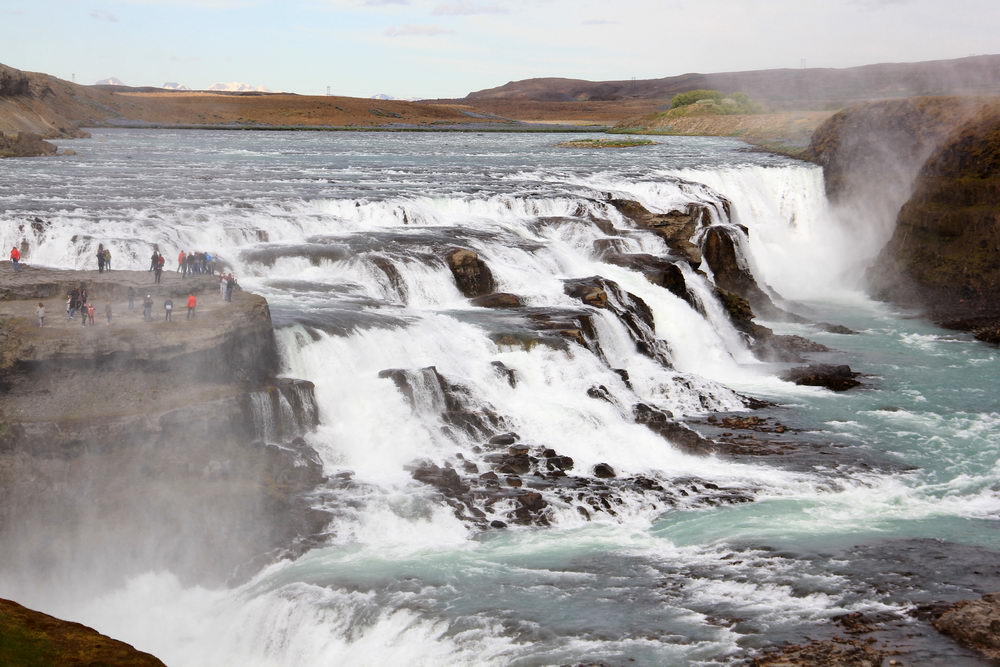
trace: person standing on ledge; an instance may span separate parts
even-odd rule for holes
[[[153,302],[151,294],[147,294],[143,302],[143,316],[145,321],[152,321],[151,313],[152,311]]]
[[[105,248],[104,253],[104,258],[105,268],[107,271],[111,271],[111,253],[109,248]]]
[[[84,328],[87,324],[87,303],[83,300],[80,307],[81,324]]]
[[[186,319],[190,320],[195,317],[195,312],[197,304],[197,298],[193,293],[189,293],[187,300],[187,314]]]
[[[45,314],[45,309],[43,303],[39,302],[36,310],[36,314],[39,328],[40,327],[44,326]]]
[[[172,314],[173,304],[172,299],[168,298],[164,301],[165,317],[165,321],[172,321]]]
[[[105,261],[104,248],[103,244],[99,244],[99,246],[96,254],[99,273],[103,273],[105,266]]]
[[[158,285],[161,281],[162,269],[162,264],[157,261],[154,268],[154,283]]]
[[[21,253],[15,245],[10,252],[10,259],[13,265],[15,271],[20,271],[20,265]]]
[[[184,268],[186,256],[186,254],[182,249],[178,256],[178,265],[177,272],[181,272]],[[184,274],[186,276],[186,270]]]
[[[154,250],[151,256],[151,262],[150,266],[149,271],[154,271],[158,263],[159,254],[158,250],[158,246],[154,246]]]

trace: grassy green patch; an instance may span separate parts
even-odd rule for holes
[[[651,145],[658,143],[650,140],[606,139],[582,139],[578,140],[568,141],[557,144],[558,147],[573,148],[624,148]]]
[[[0,615],[0,665],[16,665],[24,667],[47,667],[54,664],[51,642],[43,633],[33,632],[21,626],[13,618]]]

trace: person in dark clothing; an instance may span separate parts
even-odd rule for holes
[[[82,303],[80,308],[81,322],[81,326],[86,326],[88,318],[87,313],[87,303]]]
[[[154,283],[158,284],[161,282],[162,270],[162,264],[157,263],[154,269]]]
[[[226,278],[225,301],[230,303],[232,300],[232,295],[236,285],[236,281],[233,275],[231,274]]]
[[[103,244],[99,244],[97,252],[97,261],[99,273],[103,273],[105,266],[105,260],[104,249]]]
[[[154,250],[151,256],[151,262],[150,266],[149,271],[154,271],[158,263],[159,254],[157,250]]]
[[[165,315],[165,321],[172,321],[172,317],[173,303],[171,299],[167,298],[164,303]]]
[[[69,306],[68,313],[69,319],[73,319],[75,316],[80,304],[79,300],[80,294],[78,289],[74,289],[70,291],[69,300]]]
[[[79,293],[79,299],[81,306],[84,304],[89,302],[88,293],[85,283],[81,283]]]
[[[143,302],[143,316],[145,321],[152,321],[152,312],[153,302],[151,294],[147,294]]]
[[[131,285],[128,289],[128,308],[130,311],[134,309],[135,290]]]

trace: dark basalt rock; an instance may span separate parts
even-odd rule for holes
[[[610,465],[603,463],[599,463],[594,466],[593,471],[594,476],[600,479],[616,478],[616,472]]]
[[[505,379],[512,388],[515,388],[517,384],[517,376],[515,370],[506,366],[502,361],[492,361],[491,364],[499,375]]]
[[[493,293],[471,299],[472,305],[487,308],[519,308],[524,306],[524,303],[520,296],[508,293]]]
[[[716,287],[746,299],[755,310],[768,317],[784,315],[757,283],[754,277],[742,261],[735,230],[729,227],[716,225],[709,228],[705,234],[702,245],[705,261],[711,269]]]
[[[859,386],[861,382],[855,379],[861,374],[852,371],[848,365],[837,365],[817,364],[808,366],[792,368],[781,375],[781,379],[800,385],[817,386],[823,387],[840,392]]]
[[[757,335],[751,345],[751,349],[757,358],[766,361],[805,362],[804,353],[821,352],[831,351],[827,346],[797,335],[784,335],[774,334],[768,327],[758,326],[755,329]]]
[[[448,425],[474,437],[481,438],[491,437],[504,428],[505,422],[490,405],[477,404],[472,400],[470,391],[462,385],[449,381],[432,366],[416,370],[396,369],[386,369],[379,372],[378,377],[392,380],[414,409],[419,405],[429,406],[440,414],[441,419]],[[424,397],[427,401],[418,401],[418,395]]]
[[[1000,660],[1000,593],[988,594],[977,600],[967,600],[956,603],[946,608],[932,623],[936,630],[951,637],[961,644],[978,652],[990,660]]]
[[[616,252],[607,252],[602,255],[602,260],[607,263],[631,269],[641,273],[650,282],[666,289],[686,302],[694,308],[698,308],[697,302],[689,292],[683,272],[676,262],[646,254],[628,254]]]
[[[899,651],[882,648],[873,640],[861,639],[834,638],[829,640],[817,640],[807,644],[793,645],[769,649],[751,661],[752,667],[811,667],[822,665],[845,667],[880,667],[893,655],[898,655]]]
[[[455,497],[468,492],[469,488],[453,468],[439,467],[429,462],[425,462],[411,472],[412,477],[416,480],[435,487],[445,495]]]
[[[405,302],[407,298],[407,290],[406,285],[402,277],[394,263],[388,258],[381,256],[372,256],[370,260],[387,278],[391,286],[401,301]]]
[[[701,264],[702,252],[691,240],[697,230],[711,219],[706,205],[694,203],[687,204],[682,210],[676,210],[663,214],[652,213],[637,201],[612,198],[607,202],[639,226],[654,232],[678,255],[696,268]]]
[[[704,455],[716,452],[718,448],[716,443],[702,436],[695,431],[684,425],[673,420],[670,412],[653,407],[639,402],[633,408],[633,415],[636,422],[645,426],[685,452],[695,454]]]
[[[447,263],[453,275],[459,290],[464,295],[469,298],[485,296],[495,292],[495,280],[487,264],[472,250],[461,248],[451,249],[446,257]]]
[[[614,404],[614,400],[607,389],[603,384],[590,387],[587,391],[587,395],[591,398],[602,400]]]
[[[670,366],[669,351],[665,342],[656,338],[654,321],[652,311],[642,299],[621,289],[618,284],[599,276],[564,281],[566,294],[578,299],[590,306],[611,311],[624,325],[635,343],[638,352],[656,360],[666,366]]]
[[[855,335],[859,333],[843,325],[822,322],[818,322],[813,325],[823,331],[830,333],[846,335]]]

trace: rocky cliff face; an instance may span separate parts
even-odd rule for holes
[[[1000,101],[951,98],[919,98],[863,105],[837,114],[814,134],[812,149],[817,161],[823,165],[830,198],[856,207],[883,206],[896,220],[895,229],[870,272],[870,281],[878,297],[923,309],[944,326],[974,331],[981,339],[1000,342],[1000,257],[1000,204]]]
[[[310,494],[325,480],[318,456],[301,438],[318,422],[311,383],[276,377],[279,364],[267,305],[262,297],[239,292],[229,304],[218,296],[216,279],[167,277],[162,285],[148,286],[148,274],[137,272],[94,273],[26,269],[15,275],[4,266],[0,313],[0,479],[0,576],[15,571],[25,582],[44,580],[51,586],[79,587],[81,578],[95,589],[116,583],[130,574],[164,567],[191,581],[215,583],[247,575],[267,560],[299,549],[326,527],[327,515],[311,509]],[[85,281],[99,312],[92,326],[67,319],[62,305],[66,289]],[[155,321],[145,322],[139,309],[129,312],[125,295],[129,286],[154,296]],[[183,299],[190,289],[201,294],[197,319],[183,321]],[[170,296],[178,306],[176,320],[164,323],[163,300]],[[33,323],[34,309],[40,300],[49,311],[44,328]],[[114,315],[107,325],[103,310],[110,302]]]

